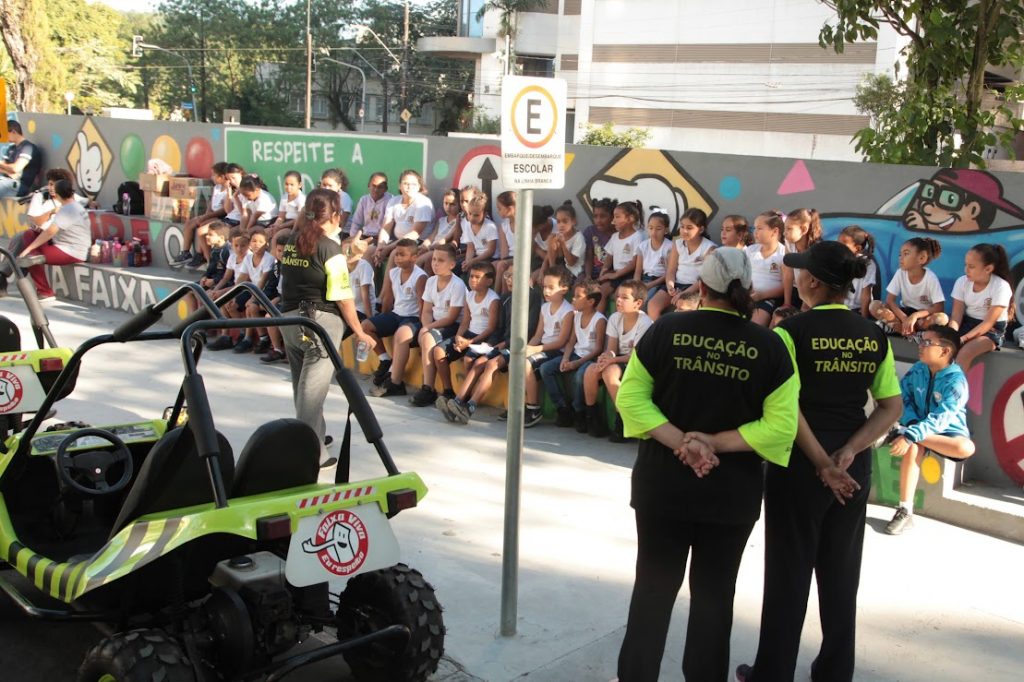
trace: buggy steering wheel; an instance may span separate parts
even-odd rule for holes
[[[95,496],[115,493],[127,487],[133,477],[134,466],[130,451],[125,443],[113,433],[100,428],[86,428],[75,431],[67,436],[58,446],[56,456],[57,468],[60,479],[70,487],[82,493]],[[81,439],[89,436],[99,438],[114,446],[114,451],[100,450],[84,450],[72,453],[68,451],[72,444]],[[123,475],[113,484],[108,483],[106,476],[109,469],[119,463],[123,463]]]

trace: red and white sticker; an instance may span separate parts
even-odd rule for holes
[[[15,410],[22,402],[24,391],[23,385],[19,377],[11,371],[4,369],[0,369],[0,414],[6,414]]]
[[[358,571],[365,561],[369,551],[369,534],[361,519],[355,514],[347,510],[339,510],[328,514],[321,520],[313,537],[302,542],[302,550],[308,554],[315,554],[322,566],[336,576],[344,577]]]
[[[340,501],[369,496],[373,493],[373,486],[351,488],[350,489],[304,499],[300,500],[296,504],[299,509],[303,509],[319,505],[328,504]]]

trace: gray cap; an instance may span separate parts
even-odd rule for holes
[[[705,256],[700,273],[700,280],[709,288],[718,293],[726,293],[732,280],[739,280],[742,286],[748,289],[751,285],[752,277],[750,261],[745,252],[737,248],[724,246],[716,249]]]

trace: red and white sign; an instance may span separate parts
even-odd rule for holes
[[[325,569],[339,577],[347,576],[357,571],[366,560],[369,550],[369,535],[361,519],[349,510],[339,510],[326,515],[320,523],[314,537],[303,542],[302,548],[307,553],[315,555]]]
[[[1018,485],[1024,485],[1024,372],[1019,372],[1006,381],[998,393],[993,403],[990,422],[992,443],[996,458],[1004,472]]]
[[[14,411],[22,402],[24,394],[24,388],[22,383],[18,376],[9,370],[4,369],[0,369],[0,414],[6,414]]]

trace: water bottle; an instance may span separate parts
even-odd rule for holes
[[[132,267],[134,264],[133,252],[130,245],[126,242],[121,246],[121,256],[120,258],[122,266],[128,267]]]
[[[94,244],[90,246],[88,260],[88,262],[96,264],[101,262],[101,243],[99,239]]]
[[[121,196],[122,202],[122,211],[121,211],[123,215],[131,215],[131,201],[129,193],[125,192]]]
[[[360,341],[357,345],[356,350],[356,361],[360,363],[365,362],[368,358],[370,348],[368,343],[364,341]]]
[[[111,261],[113,265],[120,266],[123,264],[121,259],[122,255],[121,244],[119,239],[115,237],[112,244],[111,251]]]
[[[110,240],[102,240],[101,249],[101,255],[100,262],[106,264],[110,263],[112,261],[111,244]]]

